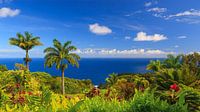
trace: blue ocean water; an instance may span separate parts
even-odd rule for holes
[[[154,59],[125,59],[107,58],[84,58],[80,60],[80,67],[78,68],[73,67],[69,66],[70,67],[66,70],[65,75],[67,77],[78,79],[91,79],[94,84],[99,84],[104,82],[106,77],[108,77],[108,74],[115,73],[143,73],[147,72],[146,69],[147,64],[151,61],[149,60],[156,60]],[[60,71],[55,69],[55,67],[51,68],[45,68],[44,65],[44,59],[40,58],[34,58],[30,64],[30,70],[33,72],[39,71],[46,72],[52,75],[53,76],[60,76]],[[21,59],[0,59],[0,64],[4,64],[5,65],[10,69],[14,69],[15,62],[16,63],[23,63],[23,60]]]

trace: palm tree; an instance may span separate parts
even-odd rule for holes
[[[168,56],[167,54],[167,58],[163,63],[164,67],[167,68],[173,68],[177,69],[181,67],[182,62],[181,62],[183,55],[174,56],[174,55],[169,54]]]
[[[111,73],[107,79],[106,77],[106,83],[110,86],[114,85],[117,81],[118,79],[118,78],[117,74],[113,73],[112,74]]]
[[[162,66],[162,63],[158,60],[154,61],[150,61],[150,62],[147,66],[147,70],[151,70],[155,72],[159,72],[157,71],[161,70]]]
[[[64,77],[64,73],[66,68],[68,68],[68,65],[72,65],[77,67],[77,68],[79,67],[79,63],[78,62],[80,59],[79,55],[75,54],[77,53],[73,53],[77,48],[75,46],[71,45],[71,41],[68,41],[63,44],[61,44],[58,40],[54,39],[53,42],[53,46],[55,47],[49,47],[44,50],[45,56],[45,66],[50,67],[52,67],[54,64],[56,67],[56,69],[60,69],[62,73],[62,94],[65,94]]]
[[[24,57],[25,64],[27,69],[29,70],[29,63],[31,60],[29,57],[29,50],[30,50],[36,46],[39,46],[43,44],[39,41],[40,37],[34,37],[31,33],[27,32],[25,32],[24,35],[20,33],[17,33],[16,37],[12,37],[9,39],[9,43],[12,45],[16,46],[24,50],[25,50],[26,54],[25,59]]]

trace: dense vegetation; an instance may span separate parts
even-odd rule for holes
[[[59,111],[82,112],[82,111],[89,112],[97,111],[98,112],[108,112],[112,111],[121,112],[125,111],[130,112],[196,112],[200,111],[200,66],[199,68],[200,60],[200,55],[196,53],[187,55],[177,56],[169,55],[167,59],[163,61],[151,61],[147,68],[147,69],[153,71],[145,74],[112,74],[106,79],[106,83],[97,88],[93,86],[90,80],[80,80],[65,78],[65,87],[66,95],[61,95],[60,77],[53,77],[47,73],[39,72],[31,72],[20,64],[16,64],[15,70],[7,70],[6,66],[1,66],[0,77],[0,85],[1,89],[0,96],[0,111],[9,111],[13,112],[22,111],[38,111],[42,112],[47,111]]]
[[[42,72],[30,72],[28,64],[31,60],[29,57],[28,52],[26,52],[25,62],[25,66],[22,64],[16,64],[14,70],[8,70],[5,65],[0,65],[0,112],[60,112],[138,112],[200,112],[200,54],[196,53],[185,55],[177,55],[179,56],[168,55],[167,59],[161,61],[157,60],[151,61],[147,67],[150,73],[140,74],[110,74],[108,78],[105,80],[105,84],[101,84],[98,88],[94,86],[90,80],[83,80],[71,79],[64,77],[64,71],[68,65],[73,65],[78,67],[78,61],[80,57],[72,52],[77,48],[71,45],[70,41],[62,44],[57,40],[53,40],[54,47],[45,48],[45,65],[49,67],[55,67],[62,71],[62,77],[53,77],[49,74]],[[32,34],[26,32],[25,35],[17,34],[17,38],[11,38],[10,43],[21,48],[26,51],[28,51],[38,45],[42,45],[39,41],[39,37],[33,37]]]

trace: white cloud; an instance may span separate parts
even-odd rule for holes
[[[20,12],[20,10],[18,9],[13,9],[5,7],[1,8],[0,9],[0,17],[4,18],[7,17],[12,17],[17,16]]]
[[[134,15],[142,13],[144,11],[139,10],[132,13],[126,14],[123,16],[129,17],[130,16],[134,16]]]
[[[147,2],[143,5],[146,7],[148,7],[152,5],[152,2]]]
[[[84,49],[80,50],[79,48],[76,52],[77,53],[84,56],[95,57],[164,57],[168,54],[176,54],[173,52],[168,52],[156,49],[151,49],[147,50],[143,49],[129,49],[125,50],[111,49],[98,49],[86,48],[88,49]]]
[[[102,26],[97,23],[93,24],[90,24],[89,26],[89,30],[93,33],[97,34],[98,35],[106,35],[112,33],[112,30],[106,26]]]
[[[159,50],[147,50],[146,53],[147,54],[159,55],[163,54],[167,55],[168,54],[174,54],[174,52],[167,52]]]
[[[125,36],[125,40],[130,40],[132,38],[129,36]]]
[[[164,51],[157,49],[126,49],[122,50],[116,49],[98,48],[88,48],[84,49],[78,49],[74,52],[80,55],[82,57],[114,57],[131,58],[144,57],[148,58],[155,57],[164,57],[168,54],[176,54],[173,52]],[[0,58],[6,58],[4,57],[11,58],[16,58],[23,57],[25,56],[25,52],[22,50],[17,48],[15,49],[0,49]],[[39,49],[35,49],[30,51],[31,58],[35,58],[42,57],[44,56],[43,52]]]
[[[191,24],[200,24],[200,17],[183,17],[175,19],[175,21],[180,22]]]
[[[200,10],[190,9],[190,10],[178,13],[173,15],[169,15],[168,18],[176,17],[187,16],[200,16]]]
[[[200,24],[200,10],[191,9],[189,10],[188,10],[181,12],[175,14],[165,15],[159,13],[155,14],[153,14],[153,16],[165,19],[166,20],[171,20],[169,19],[174,20],[178,22],[181,22],[191,24]]]
[[[155,42],[165,40],[167,39],[167,37],[161,34],[148,35],[144,32],[138,32],[136,38],[135,36],[134,41],[154,41]]]
[[[186,36],[182,35],[184,36],[180,36],[176,38],[182,39],[186,39],[188,37]]]
[[[167,11],[167,8],[162,8],[156,7],[154,8],[149,9],[146,11],[151,12],[153,12],[162,13]]]

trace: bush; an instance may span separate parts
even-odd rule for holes
[[[65,78],[65,92],[68,94],[84,93],[88,92],[93,86],[92,82],[90,81],[92,80],[81,80],[75,79]],[[52,79],[48,81],[50,85],[51,90],[57,93],[61,93],[61,78],[59,77],[52,77],[54,78],[50,78]]]
[[[118,97],[121,99],[122,98],[127,100],[131,98],[131,96],[132,98],[135,92],[135,84],[130,82],[126,82],[128,81],[125,79],[120,79],[120,81],[119,79],[115,85],[113,85],[113,87],[116,91],[118,93]]]
[[[154,96],[154,91],[151,91],[148,89],[143,92],[137,91],[136,92],[133,98],[128,101],[125,100],[119,101],[116,98],[110,99],[109,100],[99,96],[92,98],[91,99],[87,98],[84,100],[77,103],[77,104],[70,108],[70,112],[83,112],[81,111],[90,112],[187,112],[187,105],[185,105],[184,98],[185,97],[181,97],[177,103],[173,105],[170,104],[166,101],[160,100],[160,98]]]
[[[107,100],[101,97],[93,97],[95,98],[89,99],[88,98],[83,101],[80,102],[76,105],[70,109],[70,112],[84,112],[82,111],[89,112],[126,112],[126,110],[128,107],[128,103],[125,101],[119,102],[117,99]]]
[[[7,67],[5,66],[7,65],[0,65],[0,70],[1,72],[8,71]]]
[[[185,96],[185,101],[188,105],[189,110],[192,112],[199,112],[200,110],[200,91],[196,89],[182,85],[183,90],[182,94],[186,95]]]
[[[95,87],[91,89],[86,95],[87,97],[91,98],[97,96],[101,95],[100,94],[100,89]]]
[[[185,112],[189,111],[187,109],[187,105],[184,104],[184,99],[181,99],[180,101],[173,105],[167,103],[167,101],[160,100],[160,98],[154,96],[154,92],[149,92],[151,91],[147,90],[143,93],[142,93],[138,91],[136,91],[136,95],[135,93],[133,100],[131,100],[130,104],[130,108],[127,110],[130,112]]]

